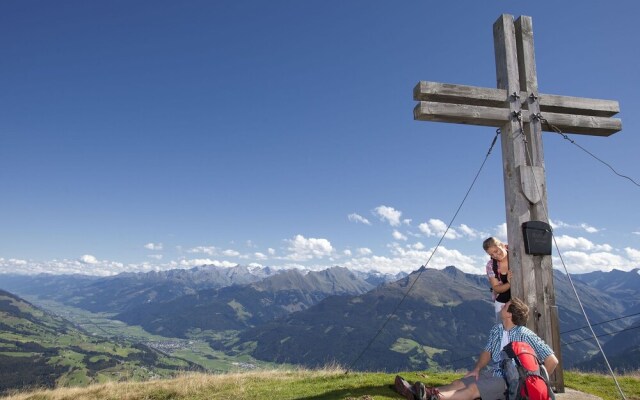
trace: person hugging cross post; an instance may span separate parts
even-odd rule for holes
[[[500,312],[505,303],[509,301],[511,297],[511,286],[510,281],[512,277],[512,272],[509,267],[508,246],[495,237],[490,237],[483,241],[483,250],[491,257],[486,266],[486,272],[487,276],[493,296],[496,324],[501,322]]]

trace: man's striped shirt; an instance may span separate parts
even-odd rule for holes
[[[534,350],[539,360],[543,362],[549,355],[554,354],[553,350],[540,338],[531,330],[524,326],[516,326],[508,331],[509,342],[520,341],[528,343]],[[497,324],[492,329],[489,334],[488,340],[484,350],[490,353],[492,364],[491,366],[493,375],[502,377],[503,374],[500,368],[501,352],[501,341],[504,330],[502,324]]]

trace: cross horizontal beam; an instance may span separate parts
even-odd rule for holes
[[[414,109],[414,119],[418,120],[464,124],[470,124],[484,126],[501,127],[514,118],[509,109],[505,108],[476,106],[463,104],[444,103],[421,101]],[[603,117],[543,112],[542,117],[565,133],[570,133],[603,136],[608,136],[621,130],[621,121],[617,118],[607,118]],[[522,120],[526,123],[531,121],[533,117],[528,110],[522,110]],[[546,131],[554,131],[546,124],[542,124],[542,129]]]
[[[503,107],[510,98],[511,93],[507,94],[506,90],[463,85],[441,83],[425,81],[421,81],[414,87],[414,101],[428,101],[496,107]],[[620,112],[619,103],[616,101],[544,94],[538,94],[541,111],[606,117],[610,117]],[[524,104],[529,93],[522,92],[517,93]]]
[[[503,89],[499,89],[421,81],[414,87],[414,99],[421,102],[414,108],[414,118],[419,120],[482,125],[500,127],[511,118],[508,105],[514,96]],[[542,94],[538,94],[541,114],[547,121],[567,133],[608,136],[621,130],[622,126],[620,119],[610,117],[618,113],[620,109],[617,101]],[[523,107],[523,122],[529,122],[531,117],[526,109],[529,93],[519,92],[518,97]],[[552,131],[545,124],[543,130]]]

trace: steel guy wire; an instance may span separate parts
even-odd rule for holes
[[[345,373],[346,375],[368,350],[383,331],[384,329],[406,299],[413,288],[438,249],[456,218],[475,184],[495,144],[500,133],[500,129],[497,129],[489,149],[484,159],[471,184],[457,209],[446,228],[439,241],[424,265],[419,270],[417,275],[393,310],[386,319],[375,335],[370,340],[362,351],[350,365],[346,369]],[[418,346],[424,351],[426,356],[426,350],[424,350],[423,346]]]
[[[562,136],[563,138],[576,146],[592,157],[606,166],[615,174],[620,177],[624,178],[632,182],[636,186],[640,187],[640,184],[630,177],[619,173],[608,163],[604,161],[577,143],[567,135],[561,131],[558,127],[550,123],[539,113],[533,116],[543,122],[555,132]]]
[[[558,256],[562,264],[572,289],[594,339],[603,357],[613,379],[623,399],[627,400],[619,384],[612,368],[590,322],[572,279],[568,271],[563,259],[553,231],[551,231],[552,238],[555,245]],[[539,122],[546,121],[547,125],[551,125],[543,117],[539,112],[531,118],[541,121]],[[536,180],[535,174],[532,174],[534,182],[534,185],[541,199],[542,199],[542,195],[540,192],[540,188]],[[524,148],[528,158],[532,160],[532,158],[525,140],[525,144]],[[544,200],[541,204],[548,220],[548,213]],[[524,139],[525,137],[522,121],[520,121],[521,133]],[[562,134],[561,130],[556,127],[553,128],[558,133]]]

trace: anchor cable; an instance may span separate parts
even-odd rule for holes
[[[627,400],[619,384],[612,368],[601,345],[590,321],[587,315],[581,300],[578,294],[570,274],[563,259],[553,231],[551,231],[552,238],[555,245],[558,256],[562,264],[579,306],[599,350],[602,355],[610,373],[620,394],[624,400]],[[532,120],[537,120],[542,123],[544,121],[547,125],[551,126],[554,131],[565,136],[560,129],[552,125],[539,113],[532,116]],[[535,186],[539,196],[541,199],[540,187],[536,181],[535,174],[532,174]],[[520,118],[519,123],[523,138],[527,138],[526,137],[522,120]],[[542,201],[541,204],[548,221],[548,211],[546,208],[545,201]],[[525,139],[525,150],[529,159],[532,160],[530,152]],[[533,122],[531,121],[530,128]]]
[[[348,374],[367,351],[383,331],[391,319],[396,313],[407,297],[419,279],[441,244],[474,186],[497,140],[498,135],[502,132],[498,128],[487,153],[471,184],[444,232],[425,264],[419,269],[416,277],[409,286],[407,290],[389,315],[373,337],[372,337],[364,348],[356,358],[346,369],[345,374]],[[423,346],[418,346],[424,351]]]
[[[556,133],[562,136],[563,138],[576,146],[592,157],[606,166],[615,174],[620,177],[627,179],[635,185],[640,187],[640,184],[630,177],[619,173],[609,164],[589,151],[569,137],[564,133],[557,127],[541,116],[540,112],[533,117],[538,119],[547,125],[551,129]]]

